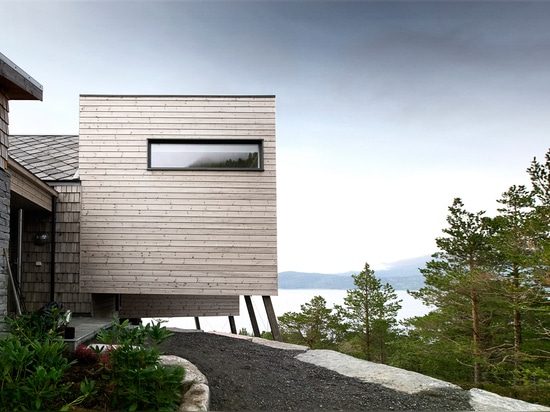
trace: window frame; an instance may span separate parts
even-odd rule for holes
[[[264,139],[177,139],[157,139],[151,138],[147,140],[147,170],[154,171],[166,170],[177,171],[222,171],[224,172],[239,171],[253,172],[264,171]],[[181,167],[159,166],[151,166],[152,154],[152,144],[193,145],[207,145],[211,144],[236,145],[254,144],[258,145],[259,156],[258,160],[259,164],[257,168],[219,167]]]

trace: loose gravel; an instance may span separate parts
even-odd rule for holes
[[[301,350],[286,350],[260,345],[248,340],[201,332],[177,332],[160,347],[165,354],[178,356],[188,360],[196,366],[208,379],[211,395],[210,409],[216,411],[256,410],[271,411],[303,411],[414,410],[463,411],[472,410],[467,392],[453,389],[433,391],[429,390],[412,394],[388,388],[379,384],[366,382],[347,377],[323,367],[301,361],[295,357],[305,352]]]

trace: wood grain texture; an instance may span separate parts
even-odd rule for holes
[[[228,296],[277,294],[277,252],[275,100],[273,96],[125,96],[85,96],[80,99],[80,174],[82,182],[81,239],[81,291],[103,293]],[[147,170],[148,139],[186,139],[262,139],[264,150],[264,171],[233,171]]]

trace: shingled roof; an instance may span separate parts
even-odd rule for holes
[[[79,139],[78,135],[10,135],[9,148],[9,155],[16,161],[43,181],[57,181],[78,180],[78,145]]]

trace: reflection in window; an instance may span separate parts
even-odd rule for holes
[[[261,141],[204,141],[158,141],[150,140],[149,145],[149,168],[154,169],[222,169],[260,170],[262,166],[261,161],[261,153],[262,145]]]

